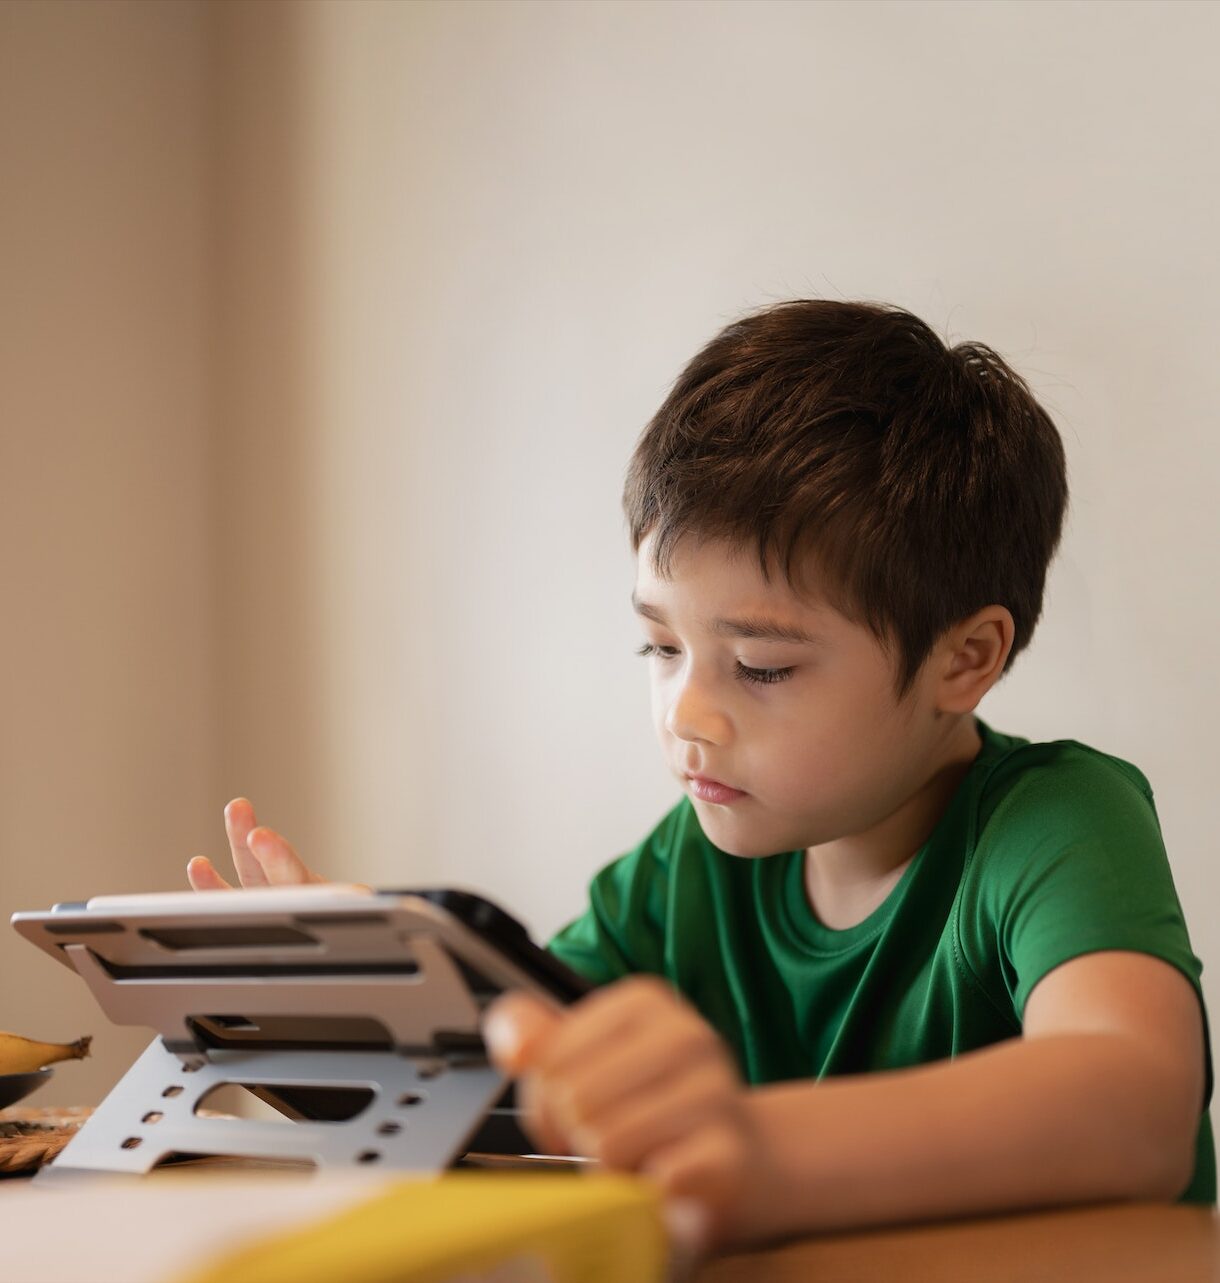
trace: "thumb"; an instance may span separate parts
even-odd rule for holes
[[[562,1015],[553,1005],[534,995],[522,990],[515,990],[501,995],[483,1013],[482,1032],[493,1060],[506,1072],[515,1075],[529,1068],[562,1020]]]

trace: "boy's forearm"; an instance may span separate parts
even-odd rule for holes
[[[901,1071],[762,1087],[749,1092],[749,1108],[762,1134],[771,1176],[744,1208],[738,1236],[745,1241],[838,1228],[1106,1199],[1175,1199],[1189,1180],[1194,1138],[1182,1137],[1182,1102],[1166,1098],[1157,1061],[1120,1036],[1075,1034],[1014,1040],[946,1062]]]

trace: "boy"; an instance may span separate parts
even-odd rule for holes
[[[589,908],[547,946],[600,987],[560,1015],[522,993],[501,997],[484,1025],[496,1063],[518,1077],[527,1130],[545,1150],[578,1153],[655,1178],[706,1247],[736,1246],[823,1229],[1104,1199],[1215,1200],[1210,1061],[1199,976],[1170,874],[1147,781],[1134,766],[1071,741],[1037,745],[992,731],[973,711],[1031,639],[1068,497],[1061,440],[1023,381],[991,350],[973,343],[947,349],[924,323],[894,306],[795,300],[730,324],[687,367],[636,446],[623,497],[638,565],[633,603],[644,631],[657,736],[687,795],[641,844],[592,879]],[[317,878],[239,799],[225,813],[241,883]],[[188,871],[198,890],[227,885],[205,859]]]

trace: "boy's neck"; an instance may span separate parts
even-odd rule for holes
[[[928,772],[921,787],[885,820],[867,832],[805,849],[804,880],[807,901],[818,920],[831,929],[846,929],[857,924],[880,906],[932,832],[983,745],[973,715],[965,715],[935,766]]]

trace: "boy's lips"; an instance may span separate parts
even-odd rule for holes
[[[728,804],[746,796],[745,792],[708,777],[687,773],[686,777],[692,793],[697,799],[716,804]]]

